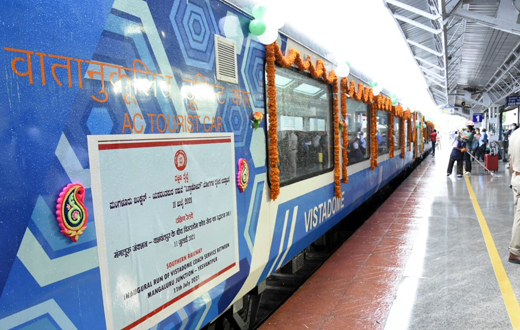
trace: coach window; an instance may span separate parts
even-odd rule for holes
[[[401,148],[401,134],[400,130],[401,126],[401,118],[397,117],[394,117],[394,134],[393,132],[394,138],[394,149],[396,150]]]
[[[388,153],[389,147],[388,149],[389,139],[389,129],[388,125],[389,121],[389,113],[385,111],[379,110],[376,113],[377,122],[376,135],[376,139],[378,146],[378,154],[380,155]]]
[[[277,65],[275,80],[277,96],[276,96],[278,120],[278,143],[280,182],[282,186],[330,171],[333,167],[332,95],[332,87],[321,80],[312,78],[309,74],[303,73],[292,68],[283,68]]]
[[[353,99],[347,99],[347,108],[348,112],[346,117],[349,143],[348,150],[347,149],[348,155],[349,165],[362,161],[370,157],[369,149],[370,135],[367,130],[370,126],[368,121],[369,115],[369,109],[368,105],[360,101],[356,101]]]

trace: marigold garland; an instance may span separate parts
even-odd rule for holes
[[[338,78],[333,70],[327,75],[327,70],[322,60],[316,61],[316,67],[312,64],[310,56],[303,60],[299,52],[295,49],[291,49],[288,55],[284,56],[277,42],[266,46],[268,107],[269,115],[269,155],[271,190],[271,199],[276,200],[280,192],[280,187],[278,163],[277,109],[276,98],[275,73],[276,72],[275,61],[283,67],[289,67],[294,64],[302,71],[308,71],[313,78],[322,78],[325,83],[333,85],[333,116],[334,138],[334,166],[335,197],[341,197],[341,176],[344,183],[348,182],[347,166],[349,162],[347,152],[349,143],[347,126],[343,129],[341,137],[344,143],[340,145],[339,119],[339,95]],[[357,101],[361,101],[369,105],[371,120],[370,124],[371,158],[371,170],[378,166],[378,147],[376,135],[377,127],[376,113],[378,109],[387,111],[391,114],[389,131],[390,137],[390,158],[394,157],[395,148],[394,125],[394,116],[401,118],[400,125],[401,157],[405,158],[406,152],[405,139],[408,138],[408,151],[411,151],[411,145],[416,139],[416,131],[417,112],[412,113],[408,108],[405,112],[401,105],[393,106],[391,98],[381,94],[374,96],[372,88],[366,87],[360,82],[356,91],[355,81],[351,80],[349,85],[347,78],[342,78],[341,83],[341,115],[344,121],[347,117],[347,97],[353,98]],[[404,130],[407,120],[411,126],[406,137]],[[339,166],[340,152],[341,147],[342,166],[341,171]],[[433,123],[427,122],[427,126],[434,126]],[[418,149],[414,148],[414,158]],[[424,143],[422,149],[424,153]]]
[[[370,122],[371,130],[370,132],[371,136],[371,169],[374,170],[378,165],[377,159],[378,157],[378,145],[376,136],[377,124],[376,113],[376,109],[377,108],[372,105],[370,105],[371,117],[371,124]]]
[[[354,95],[354,100],[359,101],[361,101],[363,96],[363,85],[362,83],[358,83],[358,87],[357,91]]]
[[[279,170],[277,167],[278,162],[277,131],[278,124],[276,110],[277,110],[276,99],[275,72],[276,72],[275,61],[283,67],[289,67],[294,64],[302,71],[308,71],[313,78],[322,78],[325,83],[333,85],[333,116],[334,138],[334,168],[335,196],[341,198],[341,186],[340,177],[341,173],[339,163],[340,156],[339,129],[338,125],[339,121],[338,89],[338,78],[333,70],[327,75],[327,70],[322,60],[318,60],[315,67],[312,63],[310,56],[307,56],[305,61],[303,61],[299,52],[295,49],[291,49],[288,56],[284,56],[277,42],[266,46],[266,54],[268,85],[268,94],[269,100],[268,104],[269,112],[269,161],[271,168],[270,174],[271,186],[271,199],[275,200],[278,196],[280,192],[279,184]]]
[[[394,152],[395,148],[394,143],[395,143],[394,136],[394,113],[392,113],[390,114],[389,129],[390,139],[389,154],[389,158],[393,158],[394,156]]]
[[[334,169],[335,195],[336,198],[341,198],[341,186],[340,177],[341,173],[339,161],[340,157],[340,149],[339,122],[339,117],[338,94],[339,90],[338,85],[338,79],[333,70],[328,78],[331,78],[331,82],[333,85],[333,91],[334,95],[333,104],[334,131],[334,147],[335,151],[334,156],[334,160],[335,164]]]
[[[413,142],[414,147],[413,151],[413,155],[414,159],[417,158],[418,150],[419,146],[418,148],[417,138],[418,134],[419,134],[417,124],[417,113],[415,110],[413,113],[413,134],[411,137],[411,142]]]
[[[414,111],[413,116],[413,127],[412,142],[416,143],[417,137],[417,113],[418,112]]]
[[[269,141],[269,162],[270,170],[269,174],[271,185],[271,191],[270,196],[272,200],[276,200],[280,192],[280,184],[278,164],[278,140],[277,129],[278,125],[277,114],[275,75],[276,70],[275,63],[275,44],[266,45],[267,81],[268,107],[269,119],[269,127],[268,131]]]
[[[347,166],[349,161],[347,152],[349,143],[348,134],[348,126],[346,126],[342,133],[343,142],[342,151],[342,180],[344,183],[348,183],[348,179]],[[341,81],[341,113],[344,121],[347,119],[347,93],[349,93],[348,88],[348,79],[344,77]]]
[[[424,127],[424,116],[421,116],[421,126],[422,138],[423,136],[421,143],[421,154],[425,153],[424,152],[424,144],[426,134],[426,130],[422,127]]]
[[[354,97],[355,91],[355,81],[351,80],[350,83],[350,85],[348,93],[350,98]]]

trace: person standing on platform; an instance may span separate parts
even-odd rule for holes
[[[482,161],[484,161],[485,154],[486,148],[488,141],[488,139],[487,130],[484,128],[483,127],[481,137],[479,141],[479,146],[476,154],[476,158]]]
[[[479,128],[476,128],[474,133],[474,137],[473,142],[471,147],[472,151],[473,158],[471,159],[473,162],[476,157],[477,159],[476,155],[477,149],[478,151],[481,136]]]
[[[437,135],[437,131],[434,129],[432,133],[430,133],[430,136],[432,144],[432,155],[434,158],[435,154],[436,147]]]
[[[447,170],[447,176],[451,176],[455,160],[457,163],[457,177],[462,177],[463,168],[464,154],[466,150],[466,144],[467,136],[463,134],[460,138],[456,137],[453,143],[453,148],[451,153],[449,162]]]
[[[513,263],[520,264],[520,204],[519,200],[520,196],[520,134],[518,130],[513,132],[509,138],[510,171],[512,172],[511,184],[514,200],[514,220],[512,230],[512,236],[509,248],[509,262]]]
[[[472,162],[471,155],[472,149],[471,149],[474,137],[474,128],[471,124],[467,126],[467,131],[464,136],[467,136],[467,142],[466,140],[467,146],[467,152],[464,153],[465,167],[465,172],[466,176],[471,174],[472,166]]]

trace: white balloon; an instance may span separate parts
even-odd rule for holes
[[[278,36],[278,29],[273,29],[269,26],[268,25],[267,29],[264,34],[261,35],[257,37],[258,41],[263,44],[266,45],[268,45],[272,43],[277,40]]]
[[[350,73],[350,69],[349,65],[345,62],[341,62],[336,68],[335,71],[338,76],[343,77],[348,77],[349,73]]]
[[[374,96],[378,95],[382,92],[382,88],[383,89],[381,85],[376,85],[378,86],[373,87],[373,94]]]

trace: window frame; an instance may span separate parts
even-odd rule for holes
[[[322,81],[324,80],[313,78],[309,72],[304,72],[294,67],[283,67],[275,62],[276,72],[288,70],[320,83],[324,85],[329,97],[330,124],[327,133],[329,137],[329,152],[330,166],[316,171],[292,178],[288,180],[282,181],[280,174],[280,188],[317,176],[334,171],[335,148],[334,147],[334,125],[333,102],[334,99],[333,86]],[[264,83],[266,87],[264,89],[264,96],[265,102],[264,106],[266,115],[266,123],[265,128],[268,133],[269,128],[268,113],[268,103],[269,101],[267,93],[267,81],[266,83],[267,75],[267,62],[264,65]],[[265,134],[266,154],[268,158],[269,152],[269,134]],[[271,169],[268,161],[266,164],[267,171],[267,179],[270,188],[271,186],[271,182],[269,173]],[[279,165],[280,163],[281,153],[279,149],[278,153]],[[276,102],[279,109],[281,104],[277,100]],[[280,142],[278,139],[277,148],[279,148]],[[281,115],[277,110],[278,119]],[[278,97],[278,89],[277,91],[277,99]],[[277,128],[277,133],[280,132]]]

